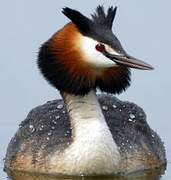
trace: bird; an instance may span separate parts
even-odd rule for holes
[[[27,117],[21,124],[19,129],[9,144],[5,161],[5,169],[52,174],[77,176],[84,175],[86,176],[99,175],[127,174],[141,170],[152,169],[166,165],[166,158],[164,145],[157,133],[151,129],[146,121],[146,116],[143,110],[134,104],[119,101],[113,95],[122,93],[130,86],[131,78],[131,68],[143,70],[150,70],[154,69],[151,65],[129,55],[122,46],[120,41],[114,34],[112,30],[117,8],[112,6],[106,12],[103,6],[99,5],[91,16],[91,18],[87,17],[77,10],[72,9],[68,7],[63,8],[62,12],[70,21],[47,40],[40,48],[37,62],[39,70],[45,79],[54,87],[59,91],[63,99],[49,102],[32,110]],[[97,95],[99,90],[103,94]]]

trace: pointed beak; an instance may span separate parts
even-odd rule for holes
[[[152,70],[154,69],[151,65],[144,62],[133,57],[126,54],[127,55],[117,55],[111,54],[106,51],[103,54],[108,58],[115,62],[116,64],[121,65],[132,68],[143,70]]]

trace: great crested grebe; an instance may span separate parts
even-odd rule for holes
[[[125,102],[121,102],[111,95],[107,94],[96,96],[96,89],[113,94],[118,94],[125,90],[130,84],[130,68],[147,70],[154,69],[150,65],[142,61],[136,59],[126,53],[119,41],[112,31],[112,26],[116,12],[116,8],[110,7],[105,14],[103,6],[98,6],[91,19],[86,17],[78,11],[68,8],[64,8],[63,12],[71,21],[55,34],[46,42],[41,46],[38,58],[38,65],[40,70],[49,83],[60,91],[64,101],[60,100],[50,102],[31,111],[25,121],[22,122],[18,131],[12,139],[8,147],[5,163],[5,169],[53,174],[74,175],[107,175],[121,173],[125,174],[139,170],[150,169],[162,166],[166,163],[165,152],[163,144],[158,136],[148,125],[143,110],[132,103]]]

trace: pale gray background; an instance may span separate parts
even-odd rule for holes
[[[171,52],[170,48],[171,40],[170,34],[171,32],[171,1],[167,0],[146,0],[142,1],[132,0],[108,0],[104,1],[100,0],[49,0],[44,1],[40,0],[31,0],[27,1],[21,0],[0,0],[0,91],[0,113],[1,117],[0,136],[0,155],[1,161],[0,166],[3,166],[2,160],[8,143],[10,139],[16,131],[19,123],[23,120],[31,109],[36,106],[59,97],[58,93],[55,89],[48,85],[46,81],[42,78],[37,69],[36,62],[38,49],[43,42],[47,40],[50,36],[66,23],[69,21],[61,12],[62,7],[67,6],[77,9],[88,15],[94,11],[95,7],[99,4],[104,4],[106,8],[109,5],[118,5],[118,10],[113,30],[120,40],[128,53],[151,64],[155,67],[155,71],[143,71],[133,70],[132,77],[132,85],[126,92],[119,96],[120,99],[132,101],[144,108],[148,116],[148,121],[152,128],[158,132],[165,143],[167,150],[167,157],[171,157],[170,127],[171,121],[170,115],[171,111],[170,105],[171,101],[171,80],[170,76],[171,60],[170,56]],[[0,173],[0,180],[6,176]],[[167,176],[169,180],[169,174]]]

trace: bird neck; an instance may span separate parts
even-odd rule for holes
[[[119,163],[120,159],[119,151],[106,122],[99,103],[95,92],[91,90],[87,95],[83,96],[77,96],[65,93],[62,94],[67,107],[68,112],[71,123],[72,134],[73,142],[67,150],[65,158],[67,162],[71,162],[70,167],[75,167],[75,164],[78,164],[77,169],[81,171],[78,167],[86,167],[91,171],[92,167],[95,167],[101,171],[103,171],[108,165],[107,169],[112,172],[115,166]],[[69,156],[66,155],[69,154]]]
[[[71,125],[74,131],[74,135],[80,135],[78,134],[83,132],[79,132],[79,128],[84,128],[92,123],[97,122],[106,125],[106,121],[105,120],[95,92],[93,90],[86,95],[84,96],[77,96],[69,94],[64,94],[63,96],[66,104],[70,119],[71,123]]]

